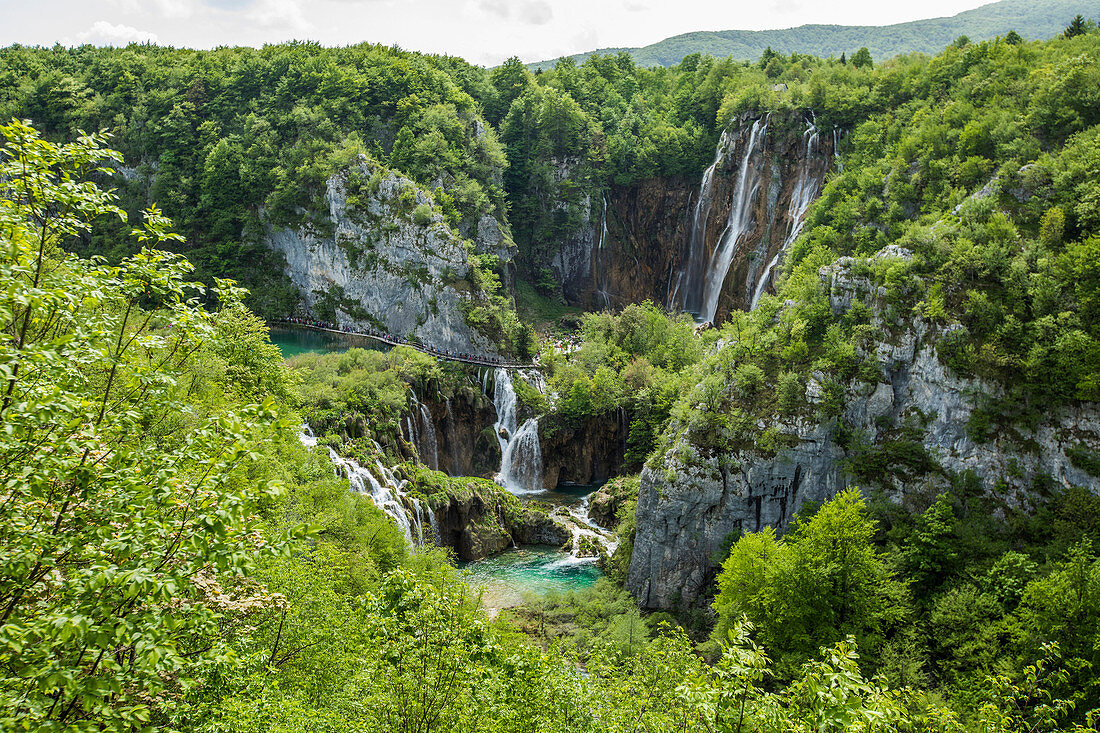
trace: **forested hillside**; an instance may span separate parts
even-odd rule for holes
[[[720,58],[728,56],[738,60],[757,60],[768,47],[783,54],[800,53],[824,57],[848,55],[865,46],[875,58],[885,58],[917,52],[936,54],[962,34],[976,41],[989,40],[1014,30],[1029,39],[1045,40],[1061,34],[1067,19],[1078,13],[1090,18],[1100,15],[1100,6],[1089,0],[1001,0],[949,17],[914,21],[885,26],[808,25],[779,30],[749,31],[736,30],[695,32],[678,35],[641,48],[608,48],[570,56],[578,65],[592,55],[628,53],[639,66],[675,66],[686,56],[695,53],[709,54]],[[554,59],[530,65],[535,69],[546,69],[554,66]]]
[[[1051,41],[957,39],[935,56],[825,58],[772,51],[749,63],[694,53],[668,68],[643,68],[624,53],[532,72],[515,58],[490,71],[456,60],[367,45],[332,50],[309,44],[195,51],[147,46],[0,49],[0,158],[0,729],[36,731],[325,732],[771,732],[1083,733],[1100,719],[1100,30],[1071,14]],[[549,545],[564,566],[599,567],[600,580],[582,590],[528,597],[495,615],[458,563]],[[369,328],[447,351],[538,352],[536,369],[481,369],[407,348],[357,349]],[[672,292],[695,247],[719,296],[706,324],[681,311]],[[291,316],[342,340],[336,352],[283,358],[266,323]]]

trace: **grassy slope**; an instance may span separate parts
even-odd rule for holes
[[[573,56],[578,64],[594,53],[629,52],[640,66],[669,66],[677,64],[688,54],[699,52],[719,57],[731,56],[739,60],[756,60],[768,45],[783,54],[798,52],[824,57],[850,54],[865,45],[876,60],[912,52],[937,53],[959,36],[964,34],[974,41],[990,39],[1014,29],[1027,39],[1048,39],[1061,32],[1078,12],[1088,18],[1100,17],[1100,0],[1002,0],[998,2],[952,16],[885,26],[806,25],[791,29],[759,31],[703,31],[678,35],[642,48],[608,48]],[[556,61],[541,61],[532,68],[550,68]]]

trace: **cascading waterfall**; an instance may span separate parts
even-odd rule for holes
[[[538,422],[536,418],[529,419],[517,428],[517,400],[509,371],[502,368],[496,368],[493,379],[493,402],[498,417],[494,427],[501,448],[502,458],[500,470],[495,479],[498,484],[513,494],[531,493],[542,489],[542,460],[538,432]]]
[[[338,475],[346,476],[353,490],[359,493],[368,495],[376,506],[394,519],[403,532],[410,545],[414,544],[413,524],[403,502],[399,500],[405,498],[400,485],[390,472],[386,471],[379,461],[376,466],[388,485],[383,485],[374,474],[351,459],[343,458],[329,447],[329,456],[336,469]],[[417,536],[423,536],[417,527]]]
[[[457,475],[460,470],[458,461],[457,450],[458,442],[451,398],[446,398],[445,405],[446,414],[444,422],[444,436],[449,447],[450,454],[449,466],[448,471],[453,475]]]
[[[733,144],[733,137],[727,129],[722,133],[717,147],[714,161],[706,170],[703,175],[693,215],[692,231],[689,247],[687,264],[680,270],[673,287],[667,297],[667,306],[671,310],[678,301],[684,311],[696,313],[700,312],[702,305],[700,288],[692,286],[703,279],[706,256],[706,224],[714,201],[714,176],[718,166],[729,152]]]
[[[761,178],[759,168],[751,164],[759,143],[763,143],[767,130],[767,120],[754,122],[748,144],[743,155],[738,178],[734,191],[733,201],[725,230],[720,237],[706,269],[702,292],[702,307],[698,314],[703,322],[713,322],[724,283],[741,239],[751,228],[753,220],[752,213],[752,204],[760,187]]]
[[[554,514],[567,525],[571,533],[570,549],[569,556],[557,561],[554,565],[563,566],[584,563],[595,563],[598,559],[598,552],[602,552],[610,556],[617,550],[618,543],[613,533],[599,526],[591,520],[589,513],[589,496],[585,496],[578,504],[566,510],[560,510]]]
[[[817,196],[820,188],[821,180],[814,172],[814,159],[819,147],[819,133],[813,122],[808,122],[803,138],[801,165],[790,199],[787,212],[790,229],[782,245],[763,271],[758,281],[751,299],[750,310],[755,309],[760,298],[767,288],[773,271],[782,257],[797,238],[804,227],[806,215],[810,206]]]
[[[433,419],[429,410],[418,398],[413,392],[410,413],[401,420],[402,433],[406,435],[408,441],[416,447],[422,463],[433,470],[439,470],[437,437]]]
[[[607,275],[604,260],[604,249],[608,235],[607,220],[607,210],[608,202],[605,194],[603,198],[603,206],[601,216],[601,229],[596,252],[596,259],[594,268],[597,294],[605,310],[611,310],[611,294],[607,288]]]
[[[420,423],[421,421],[420,432],[421,442],[418,447],[423,461],[434,470],[439,470],[438,443],[433,420],[429,410],[424,404],[420,403],[419,407]]]

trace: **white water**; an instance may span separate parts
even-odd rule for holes
[[[353,460],[341,457],[330,447],[329,456],[338,474],[347,477],[352,489],[358,493],[368,495],[377,507],[393,518],[403,532],[410,545],[414,543],[413,525],[408,512],[399,498],[404,498],[401,485],[397,483],[392,474],[384,469],[379,461],[375,466],[386,482],[386,486],[371,472]],[[423,536],[418,527],[417,536]]]
[[[758,121],[753,124],[748,144],[743,154],[738,178],[726,227],[722,234],[706,268],[700,317],[705,322],[714,322],[719,300],[725,280],[741,239],[752,227],[752,203],[760,187],[761,180],[759,167],[751,165],[758,144],[762,144],[767,132],[767,121]]]
[[[722,133],[717,147],[714,161],[706,170],[703,175],[697,200],[694,209],[692,230],[687,264],[680,270],[674,287],[667,297],[667,307],[671,310],[679,300],[683,310],[697,313],[701,310],[700,289],[690,286],[702,279],[705,255],[706,223],[713,203],[714,191],[714,177],[717,167],[729,152],[733,144],[733,138],[728,130]]]
[[[434,470],[439,470],[438,447],[437,438],[431,414],[424,404],[420,402],[419,409],[421,426],[420,433],[421,442],[418,446],[423,461]]]
[[[422,463],[433,470],[439,470],[438,453],[438,442],[433,420],[429,410],[417,397],[414,392],[409,415],[402,419],[401,425],[403,433],[411,444],[415,446]]]
[[[316,446],[319,441],[308,424],[303,424],[299,437],[300,442],[307,448],[312,448]]]
[[[502,453],[501,467],[495,479],[498,484],[513,494],[523,494],[542,490],[542,462],[538,431],[538,422],[536,418],[529,419],[517,428],[517,400],[509,371],[498,367],[493,374],[493,401],[497,416],[494,427]]]
[[[611,310],[611,294],[607,288],[607,275],[604,260],[604,248],[608,234],[607,221],[607,199],[605,194],[603,198],[603,206],[601,216],[601,230],[597,246],[594,272],[595,270],[596,292],[605,310]]]
[[[802,154],[800,160],[801,164],[788,206],[788,218],[790,229],[782,245],[773,258],[767,265],[759,278],[750,303],[750,311],[756,308],[760,298],[768,286],[773,271],[782,257],[798,237],[804,227],[806,215],[810,206],[818,195],[821,183],[819,176],[814,171],[814,159],[819,147],[819,133],[811,121],[803,134]]]

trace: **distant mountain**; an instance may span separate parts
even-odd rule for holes
[[[1014,30],[1028,40],[1048,39],[1063,31],[1077,13],[1091,19],[1100,17],[1100,0],[1003,0],[950,17],[930,19],[884,26],[805,25],[790,29],[759,31],[702,31],[678,35],[642,48],[605,48],[572,56],[579,64],[593,54],[613,54],[626,50],[640,66],[671,66],[680,62],[684,56],[696,52],[744,60],[756,60],[768,46],[784,55],[796,52],[825,57],[850,54],[865,45],[876,60],[913,52],[937,53],[962,34],[974,41],[987,40]],[[532,69],[553,67],[557,60],[546,60],[529,65]]]

